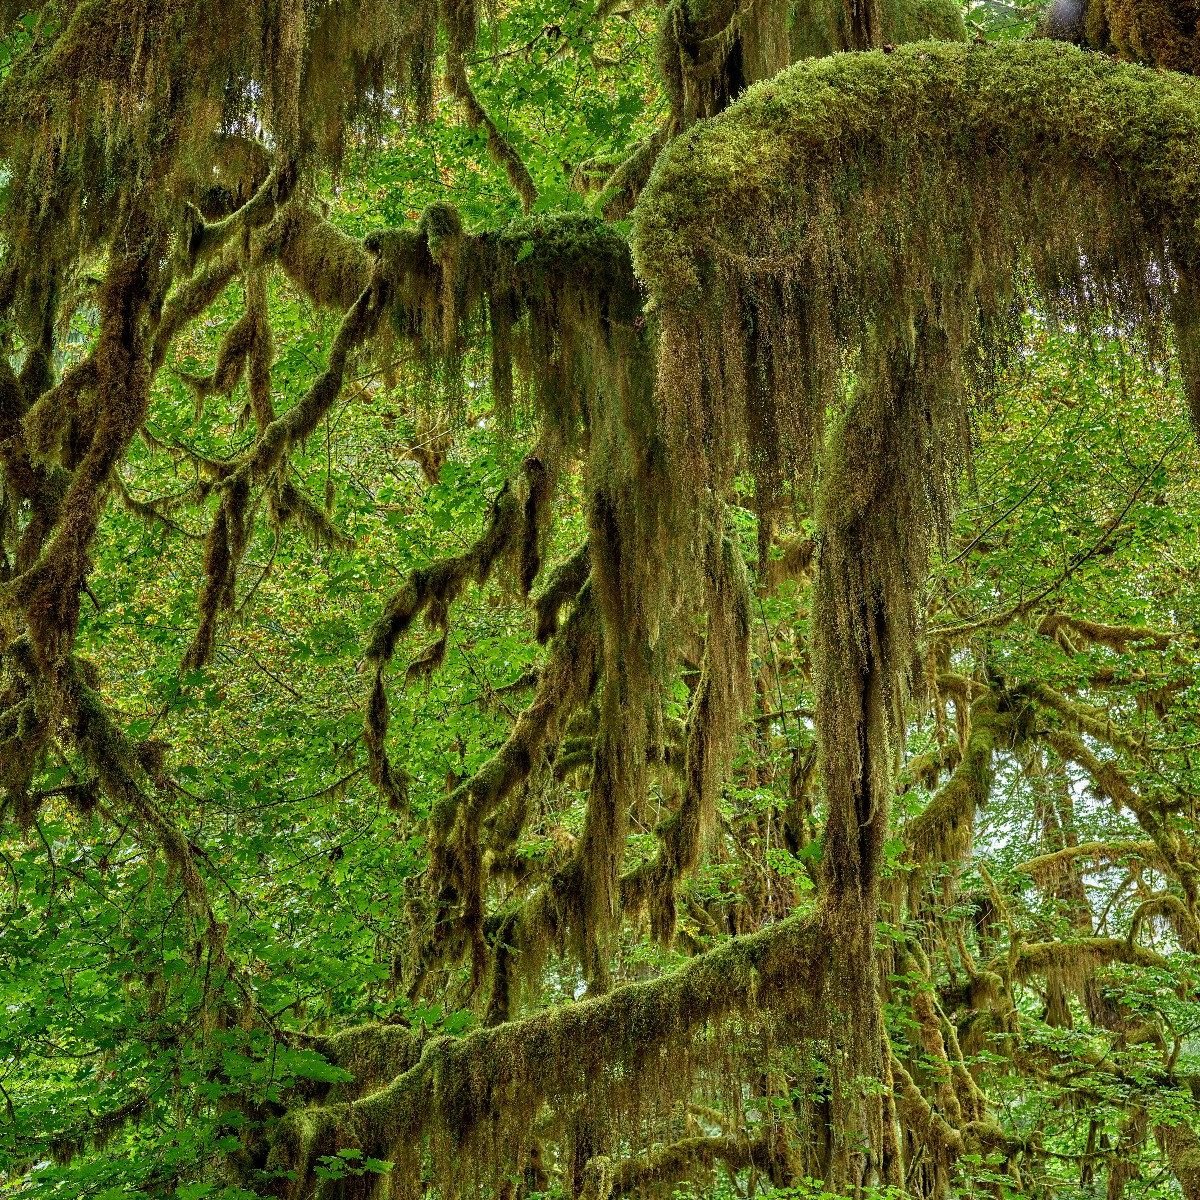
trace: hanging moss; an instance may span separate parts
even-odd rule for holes
[[[87,557],[107,499],[110,476],[140,428],[149,404],[150,378],[145,359],[149,336],[148,314],[161,297],[158,270],[162,243],[152,235],[144,239],[139,253],[123,258],[114,256],[106,279],[101,304],[101,329],[88,372],[97,395],[105,396],[71,460],[69,482],[36,562],[4,588],[23,617],[36,655],[47,665],[71,649],[76,634],[79,600],[90,564]],[[71,377],[80,388],[74,395],[82,400],[84,368]]]
[[[365,734],[372,780],[393,807],[407,809],[407,788],[401,776],[393,770],[386,749],[388,705],[383,672],[395,653],[397,644],[418,617],[424,615],[426,624],[437,632],[437,639],[409,667],[405,678],[420,677],[437,669],[444,655],[449,629],[451,608],[469,582],[486,583],[498,563],[519,563],[525,576],[529,558],[540,546],[548,516],[546,502],[548,483],[542,460],[533,455],[525,461],[520,491],[506,485],[494,502],[485,531],[468,551],[413,573],[386,604],[384,613],[374,627],[366,659],[376,669],[367,710]]]
[[[675,887],[699,864],[703,845],[715,822],[720,789],[732,760],[737,728],[748,703],[750,618],[748,581],[739,551],[717,526],[710,536],[704,573],[708,592],[705,605],[708,624],[702,673],[694,691],[684,733],[683,793],[678,808],[660,829],[661,846],[656,856],[621,879],[621,901],[628,916],[635,916],[646,904],[650,907],[652,932],[667,943],[675,932]]]
[[[37,236],[37,210],[44,195],[53,194],[60,211],[70,212],[85,240],[95,246],[125,219],[131,199],[151,186],[168,202],[172,186],[199,197],[212,186],[212,147],[246,124],[251,111],[265,125],[285,164],[309,159],[336,164],[344,151],[348,130],[406,100],[419,112],[429,111],[438,5],[420,4],[401,11],[360,0],[341,0],[308,8],[295,2],[265,5],[193,2],[153,6],[90,1],[69,5],[59,25],[46,23],[31,51],[15,59],[0,88],[0,105],[5,115],[4,157],[20,159],[31,170],[22,176],[9,219],[23,222],[27,233]],[[59,231],[51,250],[57,257],[71,244]],[[100,90],[110,97],[105,105],[85,103]]]

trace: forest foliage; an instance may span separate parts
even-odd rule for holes
[[[1191,0],[1055,0],[1048,10],[995,0],[711,0],[380,4],[369,0],[53,0],[0,6],[0,1012],[0,1196],[235,1200],[486,1195],[499,1199],[655,1197],[1200,1198],[1200,474],[1200,11]]]

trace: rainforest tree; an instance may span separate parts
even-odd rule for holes
[[[15,1195],[616,1197],[697,1187],[740,1196],[1200,1196],[1200,861],[1197,857],[1200,625],[1195,452],[1200,400],[1200,14],[1191,0],[1057,0],[1037,22],[947,0],[676,0],[657,6],[274,0],[267,4],[54,1],[1,5],[0,764],[5,889],[0,1188]]]

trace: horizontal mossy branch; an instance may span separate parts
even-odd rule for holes
[[[626,985],[604,995],[475,1032],[461,1038],[438,1037],[426,1044],[417,1063],[383,1088],[351,1103],[298,1111],[284,1118],[274,1137],[271,1167],[294,1172],[289,1198],[319,1193],[312,1171],[318,1157],[351,1146],[396,1164],[392,1176],[403,1194],[418,1191],[422,1154],[430,1153],[441,1185],[493,1181],[519,1165],[535,1118],[545,1105],[562,1114],[583,1102],[629,1121],[635,1112],[647,1113],[656,1098],[673,1098],[686,1088],[690,1047],[696,1038],[726,1021],[762,1016],[777,1022],[778,1036],[793,1042],[819,1030],[827,948],[820,923],[793,917],[761,932],[730,940],[658,980]],[[318,1194],[338,1196],[340,1186],[331,1182]]]
[[[770,1144],[765,1137],[716,1135],[690,1137],[657,1148],[642,1158],[623,1160],[612,1172],[609,1196],[615,1199],[629,1195],[641,1195],[648,1191],[663,1190],[694,1180],[719,1164],[725,1166],[732,1175],[752,1166],[769,1175],[773,1165]]]
[[[1059,612],[1045,614],[1037,626],[1038,632],[1059,642],[1068,653],[1075,653],[1078,649],[1077,643],[1103,646],[1119,654],[1131,650],[1166,650],[1175,641],[1183,636],[1178,631],[1164,630],[1144,626],[1103,623]]]
[[[1012,980],[1021,982],[1056,969],[1083,977],[1097,968],[1119,963],[1144,967],[1167,968],[1170,964],[1170,958],[1124,938],[1095,936],[1072,941],[1025,943],[1015,948],[1005,964],[997,963],[996,968],[1007,972]]]
[[[1151,841],[1116,840],[1112,841],[1093,841],[1065,847],[1059,850],[1037,856],[1018,865],[1015,869],[1040,881],[1052,880],[1058,876],[1066,876],[1075,871],[1088,870],[1086,866],[1079,865],[1081,860],[1092,860],[1096,865],[1096,869],[1104,869],[1115,864],[1128,863],[1136,865],[1147,864],[1158,867],[1162,861],[1155,843]]]
[[[1037,681],[1029,685],[1029,692],[1032,698],[1055,713],[1067,728],[1087,736],[1100,743],[1144,761],[1147,757],[1145,742],[1118,725],[1105,710],[1071,699],[1044,682]]]

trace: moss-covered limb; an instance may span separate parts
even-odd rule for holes
[[[203,536],[191,531],[170,515],[171,510],[183,502],[181,498],[171,497],[161,501],[145,500],[136,497],[118,474],[114,479],[113,493],[120,504],[130,513],[141,518],[148,524],[157,524],[174,534],[190,540],[203,541]]]
[[[927,1099],[918,1082],[894,1053],[889,1057],[897,1111],[900,1116],[909,1166],[925,1164],[926,1181],[920,1193],[934,1200],[949,1200],[955,1193],[952,1189],[956,1168],[964,1155],[982,1156],[1000,1152],[1010,1159],[1009,1171],[1014,1169],[1013,1159],[1022,1147],[1007,1137],[999,1124],[983,1115],[955,1121]]]
[[[96,403],[96,394],[100,379],[100,360],[97,346],[90,355],[66,369],[57,383],[42,394],[27,411],[22,422],[23,441],[30,454],[40,461],[58,461],[70,471],[76,467],[81,423],[85,427],[91,423],[88,419]]]
[[[430,863],[427,882],[435,908],[429,943],[417,947],[418,958],[429,959],[454,947],[449,931],[457,929],[466,933],[479,979],[483,976],[485,957],[483,900],[488,881],[489,857],[484,851],[503,852],[508,845],[485,846],[484,825],[539,770],[547,748],[559,741],[567,723],[596,689],[600,663],[600,628],[589,585],[585,585],[572,608],[571,614],[554,639],[531,703],[522,711],[504,744],[473,776],[435,804],[430,816]],[[520,834],[521,822],[512,822],[507,831],[510,838]],[[428,962],[419,962],[416,971],[428,966]]]
[[[343,308],[365,279],[364,246],[378,257],[377,276],[388,284],[390,324],[413,345],[422,367],[452,390],[460,373],[464,348],[471,337],[490,335],[494,394],[501,410],[512,404],[514,367],[519,368],[545,426],[548,447],[553,440],[567,453],[579,448],[582,432],[647,409],[652,374],[651,346],[640,321],[642,303],[625,240],[602,222],[576,214],[520,219],[496,231],[468,234],[451,205],[433,205],[416,228],[378,231],[359,243],[344,236],[311,210],[292,204],[271,250],[289,277],[313,300]]]
[[[243,314],[226,332],[218,346],[216,360],[212,372],[206,375],[197,375],[180,372],[180,376],[192,390],[199,406],[210,395],[230,395],[241,380],[259,328],[258,316],[248,304]]]
[[[298,171],[294,163],[285,163],[270,172],[252,197],[234,212],[220,221],[208,224],[195,206],[189,206],[185,247],[188,266],[192,270],[217,255],[235,239],[247,241],[254,232],[261,229],[275,219],[282,207],[289,202],[299,180]]]
[[[799,392],[815,401],[838,394],[835,348],[857,350],[873,339],[893,339],[902,346],[938,295],[937,318],[960,366],[981,320],[1002,328],[1010,301],[1027,284],[1029,259],[1043,304],[1075,321],[1104,309],[1126,324],[1155,321],[1165,310],[1166,296],[1143,285],[1165,242],[1177,261],[1191,261],[1196,236],[1188,217],[1200,192],[1200,174],[1186,149],[1194,138],[1200,106],[1190,80],[1133,68],[1049,42],[995,46],[928,45],[883,56],[837,57],[787,71],[667,149],[639,205],[634,238],[635,260],[657,303],[664,336],[664,398],[672,424],[689,425],[699,446],[720,446],[713,416],[741,396],[747,351],[765,341],[798,366],[771,382],[777,409]],[[1000,219],[982,236],[973,207],[983,201]],[[763,220],[732,221],[734,213],[762,213]],[[755,325],[734,318],[739,311],[758,313]],[[1111,165],[1100,178],[1091,167],[1100,160]],[[886,262],[867,248],[887,245]],[[788,284],[804,278],[803,293]],[[1086,260],[1090,283],[1077,266]]]
[[[367,288],[371,278],[371,257],[360,240],[353,238],[339,230],[312,207],[297,198],[288,208],[278,227],[277,235],[268,241],[283,272],[302,294],[315,304],[345,312]]]
[[[478,99],[470,83],[464,59],[452,50],[448,55],[446,81],[450,91],[461,105],[467,121],[472,128],[483,128],[486,134],[488,151],[494,161],[504,169],[510,184],[519,196],[525,213],[531,211],[538,197],[538,192],[527,165]]]
[[[1138,62],[1193,74],[1200,73],[1200,15],[1190,0],[1055,0],[1043,15],[1040,27],[1045,36],[1086,46]]]
[[[652,1110],[655,1099],[670,1099],[687,1088],[695,1040],[729,1021],[769,1014],[796,1039],[803,1036],[808,1021],[820,1028],[827,936],[817,923],[791,918],[756,934],[730,940],[661,979],[619,987],[608,994],[453,1039],[440,1037],[426,1044],[418,1063],[386,1087],[350,1104],[303,1110],[287,1117],[275,1135],[272,1166],[297,1172],[289,1196],[313,1195],[312,1169],[318,1156],[351,1145],[396,1164],[392,1175],[404,1191],[418,1184],[422,1147],[431,1153],[439,1181],[447,1186],[463,1176],[478,1181],[497,1178],[520,1160],[536,1115],[546,1105],[553,1113],[572,1113],[582,1102],[610,1115],[616,1127]]]
[[[380,666],[386,665],[393,658],[398,643],[418,617],[424,616],[431,627],[444,632],[448,625],[451,608],[469,582],[486,583],[496,563],[512,552],[519,541],[523,525],[524,499],[518,481],[506,483],[494,500],[482,533],[465,552],[412,572],[399,589],[387,600],[383,613],[372,630],[366,654],[367,661]]]
[[[924,864],[962,861],[969,853],[976,811],[986,803],[992,787],[997,753],[1012,747],[1021,729],[1021,706],[989,689],[974,700],[970,707],[969,734],[959,762],[949,779],[904,831],[913,860]]]
[[[1180,635],[1175,631],[1155,629],[1147,626],[1107,624],[1053,611],[1045,615],[1037,625],[1038,632],[1057,641],[1071,654],[1078,650],[1076,643],[1103,646],[1119,654],[1132,650],[1167,650]]]
[[[159,269],[162,259],[161,232],[141,230],[136,250],[128,256],[113,252],[100,299],[100,331],[93,354],[96,395],[102,397],[78,458],[70,465],[69,482],[57,508],[57,519],[35,562],[5,588],[21,612],[36,655],[47,664],[69,650],[75,638],[80,596],[90,569],[89,553],[106,503],[111,472],[121,460],[144,421],[150,399],[149,342],[152,312],[164,286]]]
[[[936,1092],[939,1107],[946,1117],[947,1121],[957,1128],[963,1124],[964,1116],[962,1101],[955,1087],[955,1080],[937,1012],[930,992],[922,988],[916,991],[912,998],[912,1007],[921,1044],[927,1058],[927,1069]]]
[[[206,539],[204,559],[204,576],[199,599],[197,625],[184,659],[185,669],[205,665],[210,661],[215,647],[217,627],[221,615],[234,607],[238,573],[249,537],[251,522],[251,493],[245,479],[231,479],[225,481],[219,494],[216,514]]]
[[[928,1101],[903,1063],[893,1054],[889,1063],[894,1082],[898,1110],[906,1126],[932,1154],[934,1161],[938,1166],[940,1195],[945,1200],[948,1196],[949,1169],[966,1149],[962,1133]]]
[[[1126,938],[1096,936],[1077,940],[1020,944],[1005,963],[996,962],[996,968],[1007,970],[1014,981],[1021,982],[1055,969],[1069,969],[1077,979],[1097,968],[1116,963],[1161,968],[1169,965],[1169,959]]]
[[[371,338],[386,313],[389,298],[387,284],[376,261],[376,269],[371,281],[344,316],[329,351],[326,368],[297,402],[263,431],[236,473],[249,481],[261,483],[276,469],[285,454],[311,434],[332,406],[340,393],[351,353]]]
[[[206,546],[204,583],[200,595],[198,625],[184,660],[188,666],[202,666],[212,658],[219,615],[231,608],[235,599],[238,570],[250,535],[251,516],[263,486],[268,484],[294,447],[313,432],[340,394],[351,353],[375,333],[386,309],[386,287],[377,274],[345,314],[329,352],[326,368],[291,408],[260,429],[257,440],[221,482],[219,502]],[[246,316],[250,322],[243,360],[257,345],[270,344],[263,314],[251,308]],[[258,390],[262,389],[265,361],[261,356],[256,363]],[[267,411],[260,398],[260,413],[265,419]]]
[[[1065,761],[1073,762],[1086,772],[1099,793],[1105,798],[1130,810],[1158,845],[1163,823],[1162,815],[1136,791],[1128,777],[1117,762],[1100,758],[1075,734],[1060,730],[1041,731],[1042,740]]]
[[[947,696],[962,704],[967,709],[972,701],[988,689],[989,683],[960,674],[942,671],[936,675],[935,682],[937,691],[940,695]]]
[[[412,1068],[418,1060],[428,1036],[422,1031],[397,1024],[364,1024],[347,1027],[334,1033],[304,1036],[296,1039],[299,1044],[317,1051],[335,1065],[350,1073],[353,1079],[327,1087],[325,1099],[335,1103],[368,1094]]]
[[[1153,840],[1161,860],[1182,887],[1189,904],[1195,906],[1200,899],[1200,867],[1186,838],[1167,817],[1158,803],[1141,795],[1117,763],[1099,758],[1078,736],[1059,730],[1042,731],[1040,737],[1065,761],[1073,762],[1085,771],[1099,794],[1131,812],[1144,832]]]
[[[650,175],[656,161],[671,136],[671,126],[664,122],[652,133],[638,143],[630,154],[609,173],[603,183],[604,197],[601,208],[606,219],[614,221],[626,219],[632,211]]]
[[[822,913],[832,930],[837,969],[844,979],[838,1014],[845,1028],[845,1075],[877,1074],[881,1034],[874,936],[880,898],[879,876],[903,728],[903,710],[915,654],[917,595],[934,541],[946,531],[956,469],[965,434],[957,384],[943,336],[923,322],[909,354],[879,348],[863,363],[858,386],[828,438],[817,504],[819,559],[813,603],[813,650],[816,726],[828,813],[822,862]],[[874,1102],[840,1095],[833,1167],[836,1178],[848,1179],[857,1154],[878,1166],[882,1134],[882,1108]]]
[[[1070,699],[1049,685],[1039,681],[1030,685],[1029,690],[1031,697],[1057,714],[1067,728],[1087,736],[1118,751],[1122,751],[1142,761],[1147,758],[1147,751],[1143,740],[1133,736],[1115,724],[1110,715],[1105,711],[1081,702]]]
[[[915,979],[924,980],[912,989],[910,1004],[916,1033],[927,1058],[923,1071],[930,1076],[936,1088],[939,1107],[957,1127],[987,1121],[989,1101],[967,1066],[955,1024],[948,1019],[939,1002],[935,984],[935,971],[919,940],[909,940],[904,954],[909,974]],[[963,961],[972,978],[971,992],[985,992],[989,984],[968,954]]]
[[[761,1137],[718,1135],[689,1137],[657,1148],[642,1158],[624,1160],[613,1170],[610,1196],[617,1198],[660,1189],[664,1190],[702,1178],[720,1164],[735,1174],[752,1166],[767,1174],[773,1165],[769,1142]]]
[[[151,352],[151,371],[156,372],[164,364],[173,342],[186,326],[201,316],[216,300],[240,272],[242,261],[241,246],[228,247],[202,270],[185,281],[177,283],[168,296],[156,327]]]
[[[939,781],[946,772],[953,773],[961,761],[962,750],[956,742],[948,742],[944,745],[935,746],[928,751],[911,757],[904,763],[897,777],[898,786],[903,786],[913,783],[919,783],[930,791],[935,791]]]
[[[272,523],[276,528],[289,523],[303,532],[310,542],[317,546],[347,550],[354,548],[354,540],[335,525],[324,508],[311,498],[303,489],[290,479],[275,482],[268,495]],[[268,398],[266,413],[259,407],[259,416],[265,420],[270,411]],[[261,397],[257,403],[263,405]]]
[[[476,234],[464,232],[457,212],[447,203],[430,207],[417,227],[377,231],[360,243],[343,235],[312,211],[293,202],[265,254],[270,251],[300,290],[318,302],[344,309],[368,277],[364,247],[379,259],[375,274],[387,284],[389,314],[394,331],[412,344],[422,367],[454,393],[466,343],[490,334],[494,394],[501,410],[512,404],[514,366],[525,379],[550,442],[570,453],[579,447],[583,431],[648,408],[653,361],[641,318],[642,298],[633,275],[627,243],[610,226],[579,214],[521,219],[497,230]]]
[[[409,666],[406,678],[429,673],[440,664],[448,634],[451,608],[469,582],[486,583],[498,561],[516,562],[522,587],[527,593],[540,569],[540,544],[550,517],[548,500],[554,485],[543,459],[535,454],[525,460],[520,478],[505,485],[495,499],[483,531],[473,545],[460,554],[414,571],[386,603],[384,612],[374,626],[366,654],[367,663],[375,668],[366,714],[365,735],[372,780],[394,808],[407,808],[407,787],[400,774],[394,770],[387,756],[388,706],[383,674],[400,640],[420,615],[438,635],[433,645]],[[587,578],[568,571],[566,581],[577,585],[568,597],[560,578],[557,585],[558,606],[577,598]]]
[[[25,442],[24,418],[41,392],[25,387],[6,356],[0,356],[0,465],[3,469],[3,483],[8,497],[14,500],[30,501],[34,513],[44,509],[46,505],[37,501],[46,487],[48,471],[45,466],[34,461]],[[0,546],[7,552],[20,536],[10,511]],[[21,564],[11,563],[9,569],[21,570]]]
[[[535,600],[536,624],[536,639],[542,645],[558,631],[561,610],[575,600],[586,582],[591,570],[591,557],[590,548],[585,541],[579,548],[551,572],[544,587]]]
[[[925,980],[912,990],[910,1004],[913,1019],[909,1036],[919,1047],[919,1056],[897,1071],[897,1051],[891,1050],[892,1073],[900,1079],[897,1094],[900,1109],[918,1114],[924,1134],[914,1139],[910,1132],[905,1138],[909,1158],[919,1158],[923,1139],[934,1138],[928,1148],[948,1155],[942,1165],[948,1171],[961,1151],[1012,1151],[1001,1128],[989,1114],[989,1100],[966,1063],[957,1027],[942,1009],[934,983],[934,972],[926,955],[917,941],[909,942],[905,956],[912,976]],[[972,965],[969,1011],[973,1014],[995,1008],[1005,992],[1003,983],[995,973],[977,971]]]
[[[1169,892],[1163,892],[1151,896],[1141,902],[1131,917],[1128,938],[1132,940],[1136,939],[1144,922],[1152,918],[1162,918],[1172,927],[1181,946],[1191,953],[1200,953],[1200,918],[1194,903],[1190,905],[1182,898]]]
[[[1173,1124],[1160,1124],[1154,1127],[1154,1136],[1164,1152],[1171,1170],[1179,1184],[1184,1200],[1200,1200],[1200,1135],[1193,1125],[1182,1119]]]
[[[1082,860],[1095,860],[1098,869],[1125,862],[1157,864],[1161,862],[1156,842],[1150,841],[1117,840],[1113,841],[1094,841],[1068,846],[1027,860],[1015,869],[1045,883],[1063,871],[1085,869],[1075,866]]]

